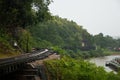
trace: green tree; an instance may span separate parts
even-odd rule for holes
[[[51,1],[49,0],[0,0],[0,27],[4,27],[8,29],[6,30],[9,31],[15,38],[15,34],[17,34],[18,30],[17,32],[16,28],[19,27],[25,28],[26,26],[34,24],[40,21],[46,20],[46,19],[50,18],[50,14],[48,9],[48,5],[49,5]]]
[[[30,38],[32,37],[30,36],[28,31],[24,31],[27,26],[30,26],[35,24],[39,22],[45,21],[51,18],[51,15],[49,11],[48,6],[52,1],[50,0],[0,0],[0,37],[3,37],[5,33],[6,34],[10,37],[8,41],[8,42],[12,47],[13,45],[13,43],[17,42],[18,46],[24,50],[22,51],[24,51],[28,52],[30,49],[31,45],[27,45],[31,43]]]
[[[104,33],[99,33],[99,34],[94,36],[94,40],[96,45],[102,48],[105,48],[105,40],[103,34]]]

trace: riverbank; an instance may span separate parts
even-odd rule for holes
[[[106,50],[108,51],[104,51],[105,54],[110,55],[120,55],[120,51],[110,51]]]
[[[109,61],[115,58],[116,57],[120,57],[120,54],[116,55],[118,54],[113,54],[111,55],[102,57],[92,58],[88,60],[88,61],[97,65],[98,66],[104,67],[104,69],[108,72],[112,72],[110,71],[116,72],[114,71],[108,67],[106,66],[105,65],[106,61]]]

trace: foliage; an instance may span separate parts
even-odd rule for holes
[[[1,28],[0,31],[0,53],[4,54],[5,53],[12,53],[13,50],[11,45],[8,41],[10,40],[10,36],[7,34],[6,33],[4,30],[4,29]]]
[[[68,55],[66,50],[64,50],[57,46],[50,48],[56,53],[60,55],[61,55],[61,57],[66,55],[67,56]]]
[[[19,36],[18,43],[18,47],[20,48],[25,52],[30,52],[32,47],[34,44],[34,43],[33,39],[28,31],[24,30],[23,29],[20,35],[19,33],[20,38]]]
[[[18,50],[13,49],[12,42],[9,40],[11,40],[9,35],[4,33],[6,32],[4,30],[3,32],[0,28],[1,32],[0,30],[0,58],[4,58],[12,56],[15,56],[19,54]],[[9,42],[8,43],[8,41],[9,41]]]
[[[66,51],[67,55],[73,57],[73,58],[80,57],[80,56],[84,58],[94,57],[103,56],[107,54],[104,52],[108,51],[113,50],[114,47],[118,47],[119,45],[119,39],[116,40],[109,36],[105,36],[101,33],[97,35],[90,35],[83,27],[76,24],[75,22],[67,20],[68,19],[63,19],[57,16],[53,16],[51,20],[37,24],[37,25],[30,27],[28,27],[28,29],[30,32],[36,43],[35,47],[40,48],[55,48],[59,51],[63,52]]]
[[[17,27],[27,27],[25,26],[30,25],[36,23],[37,19],[39,21],[45,20],[44,19],[48,18],[49,15],[50,17],[50,13],[48,11],[48,5],[49,5],[51,1],[49,0],[26,0],[28,1],[24,0],[20,1],[22,0],[0,0],[0,25],[2,25],[4,27],[14,28]]]
[[[33,38],[30,35],[30,33],[24,30],[27,26],[35,24],[39,22],[45,21],[51,18],[51,16],[49,12],[48,5],[53,1],[49,0],[0,0],[0,39],[5,40],[0,43],[3,45],[4,48],[4,42],[5,41],[6,41],[5,45],[10,46],[12,47],[10,48],[13,48],[13,44],[16,42],[18,42],[19,48],[24,49],[22,50],[26,52],[30,51],[30,49],[33,44],[30,43],[33,43],[31,39]],[[7,37],[9,36],[9,38],[5,38]],[[21,31],[22,30],[24,31]]]
[[[44,63],[47,69],[46,72],[47,72],[48,80],[119,80],[120,78],[120,76],[119,75],[115,75],[115,74],[111,72],[112,73],[108,73],[101,67],[96,67],[95,65],[88,62],[84,61],[80,59],[81,60],[77,60],[69,58],[63,57],[65,58],[63,58],[59,60],[55,60],[45,61]]]
[[[99,34],[94,36],[94,40],[97,47],[109,49],[113,50],[114,47],[118,47],[119,43],[118,45],[118,40],[117,42],[118,38],[117,40],[115,39],[114,39],[110,36],[109,35],[105,36],[101,33],[99,33]]]
[[[76,24],[76,23],[72,21],[68,21],[67,19],[63,19],[57,16],[53,16],[53,19],[46,22],[37,24],[36,26],[30,27],[28,28],[30,31],[33,37],[37,42],[37,43],[45,40],[46,41],[52,44],[51,48],[52,47],[57,46],[61,48],[61,49],[68,50],[72,50],[74,52],[78,50],[78,49],[82,49],[82,43],[83,39],[85,41],[86,39],[86,46],[91,46],[92,44],[92,39],[90,38],[93,38],[89,36],[91,36],[86,30],[82,28],[83,27]],[[41,45],[40,43],[39,45]],[[47,45],[46,43],[45,45]]]

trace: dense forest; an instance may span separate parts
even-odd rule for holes
[[[18,54],[22,52],[22,53],[25,52],[29,52],[30,50],[31,49],[27,47],[29,46],[25,44],[29,43],[28,42],[28,41],[26,42],[25,43],[26,39],[31,38],[30,33],[25,29],[26,27],[31,25],[36,24],[39,22],[45,21],[51,18],[51,16],[49,12],[48,5],[52,2],[49,0],[26,0],[28,1],[21,0],[23,1],[19,0],[0,0],[0,55],[4,57],[5,57],[5,55],[9,57],[9,56]],[[17,44],[17,46],[13,45],[16,44]],[[26,47],[26,51],[25,49]]]
[[[73,21],[70,21],[66,19],[51,15],[50,11],[49,13],[48,5],[53,1],[49,0],[0,0],[0,58],[8,57],[30,52],[32,51],[32,48],[39,49],[46,48],[51,49],[55,52],[62,56],[60,60],[55,60],[45,61],[44,64],[46,68],[46,74],[48,78],[48,80],[120,80],[120,78],[119,73],[115,74],[112,72],[109,73],[105,71],[102,67],[98,67],[86,61],[84,61],[85,58],[96,57],[101,56],[108,55],[114,51],[119,51],[120,43],[120,39],[115,39],[108,35],[103,35],[102,33],[96,34],[98,35],[93,35],[87,32],[87,30],[83,28],[85,27],[79,25]]]
[[[73,21],[70,21],[66,19],[63,19],[58,16],[53,16],[52,19],[45,22],[39,23],[36,25],[28,27],[27,30],[30,31],[32,38],[33,36],[34,47],[37,48],[45,48],[54,49],[58,54],[60,50],[63,50],[64,53],[72,57],[80,57],[87,58],[91,57],[100,56],[108,55],[109,53],[109,51],[113,51],[118,50],[114,48],[119,48],[120,41],[119,39],[115,39],[110,36],[109,35],[105,36],[101,33],[94,35],[94,36],[87,32],[87,30],[77,24]]]

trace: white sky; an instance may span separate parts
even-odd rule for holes
[[[67,18],[68,20],[72,20],[78,23],[78,25],[82,25],[83,27],[83,28],[87,29],[88,32],[92,34],[97,34],[101,32],[106,35],[115,36],[120,36],[120,31],[119,33],[120,29],[120,0],[52,0],[54,1],[49,7],[50,11],[53,15],[57,15],[63,18]]]

